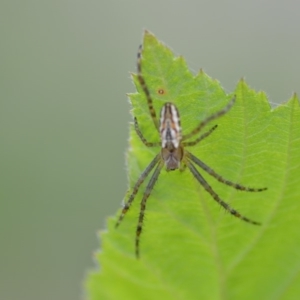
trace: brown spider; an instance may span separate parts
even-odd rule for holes
[[[191,153],[184,148],[186,147],[193,146],[197,144],[212,133],[217,128],[217,124],[209,130],[192,141],[185,141],[198,133],[207,123],[218,118],[228,112],[235,102],[235,96],[224,108],[208,117],[204,120],[193,130],[188,134],[182,136],[181,129],[179,112],[174,104],[169,102],[164,104],[161,110],[160,117],[160,121],[158,122],[152,99],[148,88],[142,75],[141,62],[142,46],[140,46],[138,53],[137,60],[138,80],[146,96],[149,110],[151,116],[155,127],[159,132],[161,141],[152,143],[147,141],[144,137],[140,129],[136,117],[134,120],[135,131],[146,147],[157,147],[161,146],[161,150],[154,158],[146,168],[137,181],[129,198],[125,204],[116,224],[116,227],[118,227],[132,203],[141,185],[153,169],[156,165],[156,167],[149,181],[143,196],[140,206],[140,210],[138,223],[136,231],[135,246],[135,252],[137,259],[139,256],[139,247],[140,235],[142,231],[143,223],[147,200],[158,178],[164,165],[167,171],[182,169],[187,166],[196,179],[212,197],[218,203],[227,211],[234,216],[242,220],[255,225],[260,225],[260,223],[252,220],[242,215],[222,200],[202,176],[193,164],[197,165],[220,182],[239,190],[251,192],[258,192],[266,190],[268,188],[250,188],[237,184],[225,179]]]

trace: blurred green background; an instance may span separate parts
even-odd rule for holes
[[[265,90],[274,105],[288,99],[294,91],[300,92],[300,4],[296,1],[195,1],[132,1],[91,0],[59,1],[10,1],[2,0],[0,4],[0,77],[1,196],[0,215],[0,300],[81,299],[84,294],[82,287],[86,272],[94,267],[93,252],[100,246],[96,234],[99,229],[105,228],[105,217],[115,214],[127,189],[125,155],[128,137],[128,123],[131,119],[126,93],[134,91],[128,71],[135,71],[136,52],[145,27],[153,32],[177,53],[185,56],[191,69],[196,71],[201,67],[210,75],[219,80],[227,91],[231,92],[242,75],[253,88]]]

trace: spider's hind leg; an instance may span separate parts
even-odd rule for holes
[[[220,117],[228,112],[231,108],[235,102],[236,97],[234,94],[234,96],[228,104],[222,109],[216,112],[208,117],[198,124],[198,126],[188,134],[184,135],[182,138],[183,142],[184,141],[190,138],[196,134],[207,124],[213,120],[214,120]]]
[[[136,117],[134,117],[134,127],[136,132],[140,139],[144,144],[145,146],[150,147],[156,147],[161,145],[161,143],[159,142],[148,142],[146,138],[143,135],[139,127],[138,122]]]
[[[218,126],[219,125],[216,125],[214,126],[208,131],[203,134],[199,137],[193,141],[187,142],[183,142],[183,146],[193,146],[197,144],[204,139],[210,135]]]
[[[147,86],[144,78],[142,74],[142,63],[141,65],[142,49],[143,51],[142,45],[140,45],[137,56],[137,67],[138,75],[137,73],[138,80],[145,94],[147,101],[149,111],[155,127],[159,132],[159,123],[157,118],[155,109],[154,109],[152,97],[151,98],[150,92]]]

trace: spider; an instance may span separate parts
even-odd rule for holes
[[[221,206],[232,215],[246,222],[256,225],[261,225],[261,223],[252,220],[244,216],[224,202],[208,183],[195,167],[196,165],[220,182],[239,190],[251,192],[261,192],[268,188],[252,188],[243,186],[225,179],[202,161],[184,148],[194,146],[207,137],[217,128],[217,124],[209,130],[191,141],[186,141],[198,134],[205,125],[214,120],[227,113],[235,103],[235,95],[232,99],[224,108],[211,115],[198,124],[196,128],[186,135],[182,135],[179,112],[175,105],[170,102],[165,103],[161,109],[159,123],[156,112],[153,106],[152,98],[142,73],[141,59],[142,53],[142,45],[140,45],[137,57],[137,77],[140,84],[146,97],[149,111],[155,127],[160,135],[160,142],[148,142],[140,130],[137,119],[134,117],[134,127],[137,134],[145,146],[150,147],[161,147],[161,150],[153,159],[140,176],[134,186],[132,192],[124,206],[115,226],[118,227],[129,209],[141,185],[153,169],[155,169],[149,181],[142,198],[140,205],[140,210],[135,239],[135,254],[138,259],[140,255],[139,244],[140,246],[140,237],[142,230],[147,201],[164,165],[166,170],[170,171],[178,169],[182,171],[187,167],[195,178],[212,197]]]

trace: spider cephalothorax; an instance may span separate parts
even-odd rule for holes
[[[211,115],[198,124],[196,128],[186,135],[182,135],[179,112],[174,103],[168,102],[164,104],[161,110],[159,123],[158,122],[152,99],[148,88],[142,75],[141,60],[142,46],[139,47],[137,66],[138,71],[137,78],[145,94],[150,114],[156,129],[160,135],[160,142],[148,142],[143,135],[140,129],[136,117],[134,120],[135,129],[137,134],[146,147],[161,147],[161,150],[153,159],[140,176],[133,188],[132,192],[124,206],[121,214],[115,226],[118,227],[132,203],[142,183],[154,168],[156,167],[149,181],[144,193],[141,201],[139,218],[136,231],[135,248],[136,256],[139,257],[139,246],[140,236],[142,229],[147,200],[158,178],[162,168],[165,166],[167,171],[179,169],[186,165],[195,178],[212,197],[213,199],[232,215],[242,220],[255,225],[260,225],[260,223],[252,220],[242,215],[223,201],[207,182],[197,169],[195,164],[220,182],[239,190],[251,192],[258,192],[266,190],[268,188],[249,188],[225,179],[187,150],[185,148],[195,145],[208,136],[217,128],[217,124],[209,130],[191,141],[186,141],[199,133],[204,126],[228,112],[235,102],[235,95],[232,99],[224,108]]]

